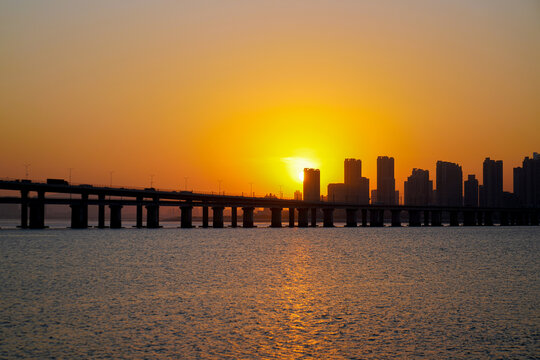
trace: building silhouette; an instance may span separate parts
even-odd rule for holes
[[[304,168],[303,195],[303,200],[311,202],[318,202],[321,200],[320,195],[320,169]]]
[[[377,194],[376,203],[380,204],[391,205],[396,204],[396,200],[394,172],[394,158],[386,156],[379,156],[377,160]]]
[[[463,184],[462,169],[460,165],[454,163],[442,161],[437,161],[436,168],[436,204],[442,206],[461,206],[463,202]]]
[[[427,205],[431,204],[432,200],[433,186],[433,181],[429,179],[429,171],[421,169],[414,168],[411,175],[407,179],[404,183],[404,205]]]
[[[476,175],[468,175],[468,179],[464,183],[464,189],[465,193],[464,198],[464,206],[471,207],[478,207],[479,203],[479,183],[475,176]]]
[[[521,167],[514,168],[514,194],[520,206],[527,207],[540,207],[540,154],[534,152],[532,158],[526,157],[524,159]]]
[[[488,156],[483,163],[483,184],[480,188],[480,206],[485,207],[501,207],[503,204],[503,164],[502,160],[497,160],[499,161],[491,160]]]
[[[298,190],[297,189],[294,193],[294,200],[302,200],[302,192]]]
[[[335,202],[344,202],[358,204],[369,204],[369,179],[362,176],[362,167],[361,160],[355,159],[345,159],[344,164],[344,183],[336,183],[328,184],[328,201]]]

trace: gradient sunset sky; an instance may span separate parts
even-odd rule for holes
[[[512,168],[521,164],[523,157],[540,150],[540,1],[532,1],[315,1],[39,1],[0,1],[0,177],[22,178],[29,163],[31,178],[68,178],[71,167],[73,182],[107,184],[112,170],[114,185],[150,186],[150,174],[157,188],[184,188],[185,178],[195,190],[218,191],[219,182],[225,192],[249,192],[251,183],[256,194],[278,193],[280,184],[287,197],[302,186],[297,174],[306,166],[320,167],[322,193],[326,194],[326,183],[343,181],[343,161],[347,156],[362,159],[364,175],[370,178],[372,189],[376,187],[376,157],[382,154],[395,157],[397,189],[403,190],[403,182],[414,167],[428,169],[434,180],[436,160],[459,162],[465,175],[473,173],[480,178],[484,157],[504,160],[504,189],[512,190]]]

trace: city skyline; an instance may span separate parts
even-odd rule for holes
[[[32,178],[71,178],[75,182],[113,184],[173,188],[196,187],[204,191],[279,193],[291,194],[301,187],[300,174],[304,167],[321,168],[321,184],[342,183],[342,158],[363,158],[363,177],[376,179],[376,157],[382,153],[395,158],[396,189],[403,195],[403,182],[416,167],[435,173],[435,162],[440,159],[461,164],[464,174],[481,174],[483,157],[503,160],[504,191],[511,191],[512,170],[524,155],[537,151],[540,107],[536,94],[540,93],[540,24],[538,3],[493,1],[436,3],[421,0],[415,3],[309,2],[286,4],[259,1],[227,3],[214,1],[208,6],[193,2],[112,5],[105,2],[90,4],[57,0],[46,4],[0,3],[0,48],[5,55],[0,61],[0,116],[2,125],[0,174],[20,179],[28,169]]]

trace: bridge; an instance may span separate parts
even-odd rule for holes
[[[407,213],[408,226],[442,226],[444,220],[451,226],[499,225],[503,226],[520,225],[539,226],[539,208],[484,208],[480,207],[424,206],[363,204],[332,202],[309,202],[298,200],[261,197],[238,196],[196,193],[188,191],[163,191],[152,188],[141,189],[86,185],[72,185],[63,180],[50,179],[44,183],[27,180],[0,180],[0,190],[16,191],[20,196],[0,196],[0,204],[20,204],[20,228],[40,229],[45,228],[45,204],[63,204],[71,207],[71,228],[88,228],[88,206],[98,206],[98,228],[106,228],[105,209],[107,205],[110,209],[109,228],[122,228],[122,207],[127,206],[136,206],[136,228],[159,228],[159,209],[163,206],[179,207],[181,212],[180,228],[193,228],[192,211],[194,207],[202,207],[202,227],[209,227],[209,208],[212,208],[212,228],[224,228],[224,208],[231,208],[230,227],[238,227],[238,208],[242,208],[242,227],[249,228],[254,226],[254,209],[259,208],[269,208],[271,212],[271,227],[282,227],[282,212],[285,207],[289,213],[288,227],[316,227],[321,212],[323,227],[334,227],[334,211],[339,208],[346,212],[346,227],[367,226],[377,227],[384,226],[386,219],[385,214],[390,214],[389,221],[391,226],[402,226],[402,214]],[[146,209],[146,226],[143,222],[143,205]]]

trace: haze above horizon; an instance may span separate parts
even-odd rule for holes
[[[67,178],[71,167],[74,182],[108,184],[112,170],[115,184],[149,186],[151,177],[156,187],[209,190],[235,192],[278,193],[280,188],[288,195],[301,188],[302,167],[320,167],[322,189],[330,182],[343,182],[343,158],[361,158],[364,176],[375,181],[377,155],[394,156],[397,188],[401,191],[412,168],[429,169],[433,179],[437,159],[462,164],[464,173],[480,176],[484,157],[504,160],[504,190],[512,188],[512,169],[538,149],[540,127],[540,4],[534,1],[372,2],[346,1],[234,1],[162,1],[153,4],[141,1],[62,1],[36,2],[4,1],[0,3],[0,149],[3,154],[0,169],[2,176],[24,178],[26,163],[30,163],[30,178]]]

